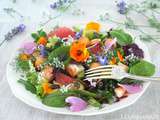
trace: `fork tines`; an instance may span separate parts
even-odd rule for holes
[[[97,79],[110,78],[112,74],[112,68],[116,66],[114,65],[105,65],[107,66],[102,66],[87,70],[85,74],[86,75],[86,79]]]

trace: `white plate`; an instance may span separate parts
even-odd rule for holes
[[[25,103],[35,108],[36,108],[54,113],[69,115],[73,115],[88,116],[101,114],[108,113],[124,108],[136,102],[141,96],[145,91],[149,85],[151,83],[147,82],[143,84],[143,89],[141,92],[134,94],[129,95],[127,98],[125,98],[118,102],[111,105],[105,104],[103,108],[102,109],[98,109],[94,107],[89,106],[88,108],[83,111],[79,112],[72,112],[67,109],[69,108],[59,108],[49,107],[41,103],[40,99],[37,98],[36,95],[33,94],[29,92],[25,89],[23,85],[22,85],[17,82],[18,78],[19,80],[20,74],[15,71],[13,66],[11,65],[14,60],[14,59],[18,53],[17,51],[13,53],[13,55],[10,60],[7,66],[7,79],[10,87],[14,95],[19,99]],[[138,40],[135,40],[135,43],[144,51],[145,55],[145,59],[148,61],[150,61],[150,56],[147,48],[145,44]],[[48,31],[49,31],[51,27],[47,27],[43,29],[45,29]],[[31,39],[31,37],[29,36],[26,37],[29,39]]]

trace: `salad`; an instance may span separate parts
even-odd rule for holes
[[[115,80],[113,79],[103,79],[85,80],[85,71],[91,68],[94,68],[105,65],[116,65],[120,66],[127,72],[131,74],[143,76],[152,76],[155,71],[155,66],[151,63],[143,59],[144,57],[144,53],[142,49],[135,43],[131,35],[120,29],[101,30],[102,26],[96,22],[88,22],[85,27],[77,26],[72,27],[60,26],[54,27],[48,34],[42,29],[36,32],[31,34],[32,38],[32,41],[26,42],[20,47],[18,55],[15,60],[16,70],[22,74],[22,75],[18,82],[24,85],[25,89],[36,95],[42,102],[44,104],[51,107],[66,107],[71,111],[76,112],[81,111],[87,108],[87,106],[92,106],[102,108],[104,104],[112,104],[119,101],[132,94],[140,92],[144,88],[142,83],[144,82],[130,79]]]

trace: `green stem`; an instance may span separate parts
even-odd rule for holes
[[[160,44],[160,41],[157,40],[150,35],[146,33],[140,29],[137,29],[138,31],[145,35],[149,36],[152,40],[158,44]]]

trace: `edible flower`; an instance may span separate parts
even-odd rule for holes
[[[40,45],[38,46],[40,50],[40,56],[41,54],[43,58],[44,57],[47,55],[47,52],[44,45]]]
[[[44,37],[40,37],[37,43],[42,45],[46,45],[47,43],[47,39]]]
[[[97,56],[97,58],[100,64],[102,65],[106,65],[108,61],[107,62],[107,57],[105,56]]]
[[[114,39],[107,39],[105,42],[105,50],[108,51],[116,42],[117,41],[115,37]]]
[[[83,110],[87,107],[87,103],[82,99],[77,97],[71,96],[70,96],[66,98],[65,101],[66,102],[70,104],[70,105],[69,109],[74,112],[77,112]]]
[[[22,48],[22,50],[24,53],[29,55],[33,53],[36,48],[36,43],[32,42],[27,42],[23,44],[21,48]]]
[[[20,60],[24,60],[22,61],[28,60],[30,56],[27,54],[23,53],[19,55]]]
[[[83,62],[87,60],[89,56],[89,53],[86,47],[86,43],[82,41],[77,41],[73,43],[72,44],[70,50],[70,57],[74,59],[75,61],[79,62]]]
[[[54,89],[50,88],[49,83],[43,83],[42,85],[44,94],[49,94],[53,92],[53,90]]]
[[[124,90],[125,88],[127,92],[131,94],[137,93],[142,91],[142,85],[135,84],[135,85],[121,84],[119,85],[124,88]]]
[[[85,30],[92,30],[98,32],[100,31],[100,24],[95,22],[90,22],[86,25]]]

